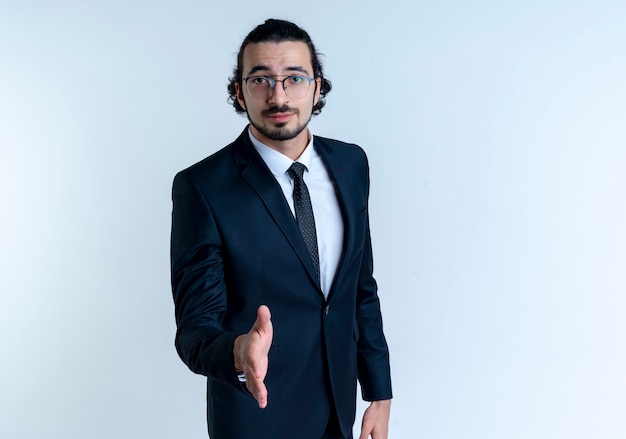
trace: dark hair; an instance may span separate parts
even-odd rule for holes
[[[228,89],[229,97],[229,101],[238,113],[244,113],[245,111],[238,101],[235,84],[239,83],[241,87],[242,79],[242,75],[243,53],[246,46],[251,43],[272,42],[277,43],[287,41],[303,42],[307,44],[311,55],[311,62],[313,69],[313,77],[321,79],[320,96],[318,102],[313,108],[313,114],[318,115],[325,104],[325,95],[332,90],[332,85],[330,81],[324,77],[322,65],[319,59],[319,54],[316,50],[313,42],[307,32],[296,25],[288,21],[275,19],[268,19],[262,24],[258,26],[249,33],[242,43],[237,58],[237,65],[233,70],[233,75],[229,80]]]

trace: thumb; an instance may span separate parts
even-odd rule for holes
[[[253,328],[259,331],[263,331],[269,329],[267,325],[271,325],[271,313],[269,309],[266,305],[261,305],[257,311],[257,318]]]

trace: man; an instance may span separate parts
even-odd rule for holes
[[[387,439],[391,391],[388,349],[384,336],[373,268],[367,208],[369,178],[366,156],[358,146],[313,136],[306,127],[312,115],[320,113],[331,84],[325,77],[313,43],[306,32],[288,21],[268,20],[248,34],[242,44],[229,90],[236,111],[247,114],[250,123],[236,141],[204,160],[179,173],[174,180],[171,249],[172,282],[177,326],[176,345],[179,355],[192,371],[207,376],[208,433],[212,439],[352,439],[357,377],[365,400],[372,401],[363,417],[361,438]]]

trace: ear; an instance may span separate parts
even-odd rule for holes
[[[315,79],[316,84],[315,89],[315,93],[314,97],[313,106],[317,105],[318,102],[320,97],[321,87],[321,78],[318,77],[316,78]]]
[[[246,110],[245,99],[244,101],[242,86],[241,88],[241,83],[237,82],[235,84],[235,88],[237,99],[237,100],[243,109]]]

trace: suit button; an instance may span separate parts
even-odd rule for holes
[[[328,315],[329,311],[329,306],[328,304],[325,308],[324,313],[326,315]]]

